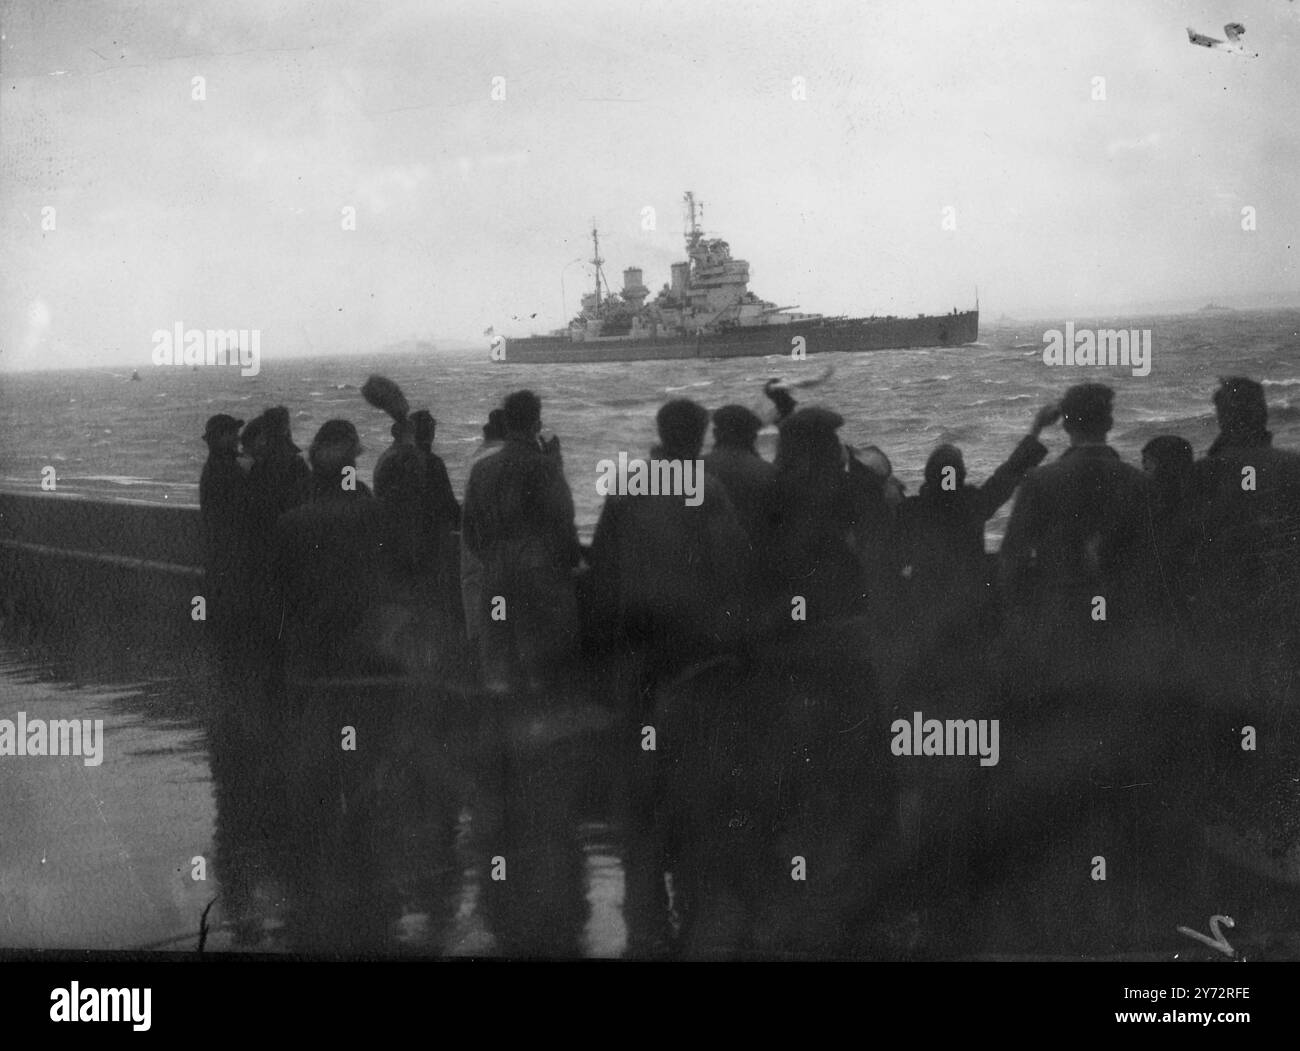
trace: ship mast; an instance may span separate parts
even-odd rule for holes
[[[596,309],[599,310],[601,301],[601,281],[602,275],[601,266],[604,260],[600,258],[598,235],[594,218],[593,221],[592,231],[593,245],[593,257],[591,261],[595,269],[595,291]]]
[[[702,231],[697,221],[697,205],[693,192],[687,191],[683,197],[688,210],[688,228],[686,232],[686,240],[688,251],[696,246],[702,236]],[[703,205],[699,203],[698,208],[702,216]]]

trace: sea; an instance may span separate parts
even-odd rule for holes
[[[816,356],[798,362],[787,357],[537,365],[492,362],[486,345],[479,351],[277,359],[274,346],[262,346],[260,374],[246,378],[235,366],[154,366],[143,347],[139,363],[0,375],[0,489],[38,491],[45,467],[54,467],[57,491],[99,498],[195,505],[206,448],[201,440],[205,418],[224,411],[247,421],[274,404],[289,407],[296,442],[304,449],[326,419],[351,419],[362,436],[361,477],[368,482],[392,421],[364,401],[359,389],[373,372],[399,383],[413,408],[429,408],[438,420],[436,446],[460,496],[488,414],[512,389],[531,388],[543,399],[543,433],[559,435],[580,531],[589,537],[600,514],[599,461],[645,455],[655,440],[654,417],[659,406],[672,398],[691,398],[711,409],[735,402],[771,414],[760,387],[770,378],[815,384],[794,392],[801,404],[830,406],[845,417],[841,438],[854,447],[874,445],[884,450],[910,493],[918,489],[927,455],[941,441],[963,448],[971,481],[982,481],[1011,451],[1038,409],[1078,382],[1104,382],[1116,389],[1114,446],[1135,465],[1145,442],[1160,434],[1181,434],[1202,454],[1216,435],[1211,396],[1220,376],[1245,375],[1263,381],[1270,401],[1270,425],[1278,445],[1300,448],[1300,310],[985,322],[975,346]],[[1152,360],[1148,376],[1122,366],[1045,365],[1046,332],[1074,328],[1151,330]],[[1053,456],[1067,445],[1059,426],[1044,434]],[[760,436],[760,452],[773,456],[777,433],[770,426]],[[988,532],[995,545],[1008,512],[1005,507]]]

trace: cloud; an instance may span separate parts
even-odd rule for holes
[[[1150,132],[1139,137],[1119,139],[1107,144],[1106,151],[1109,156],[1114,157],[1120,154],[1155,150],[1161,143],[1163,136],[1158,132]]]
[[[365,174],[359,178],[356,192],[358,200],[371,212],[383,213],[397,201],[410,198],[431,175],[429,167],[423,164],[412,165],[392,167],[381,171]]]

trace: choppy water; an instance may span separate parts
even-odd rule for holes
[[[415,407],[429,406],[438,420],[437,446],[460,493],[487,414],[509,390],[530,386],[542,396],[545,430],[560,435],[581,530],[591,531],[601,508],[595,485],[598,460],[643,452],[654,442],[653,413],[666,399],[685,396],[714,408],[734,401],[764,407],[760,386],[770,376],[811,377],[833,364],[835,376],[820,388],[803,392],[803,402],[829,404],[847,417],[842,437],[852,445],[879,445],[889,454],[900,477],[915,491],[928,450],[943,440],[962,445],[974,480],[993,470],[1027,427],[1035,409],[1075,382],[1103,380],[1117,388],[1115,444],[1132,461],[1145,442],[1159,433],[1181,433],[1201,453],[1215,434],[1210,397],[1218,376],[1241,373],[1264,381],[1271,398],[1271,426],[1280,445],[1300,448],[1300,311],[1146,318],[1050,319],[1029,324],[983,325],[981,343],[972,347],[833,355],[797,363],[781,358],[570,365],[499,365],[482,354],[275,360],[274,348],[263,348],[261,374],[244,378],[234,367],[158,368],[142,360],[139,383],[130,382],[131,367],[0,375],[0,487],[36,490],[43,466],[55,467],[60,492],[194,504],[205,448],[199,437],[206,417],[224,411],[249,420],[265,407],[283,403],[291,409],[296,441],[304,448],[323,421],[340,415],[356,422],[366,449],[359,464],[366,479],[388,438],[389,419],[365,403],[357,390],[372,371],[397,380]],[[1050,368],[1042,362],[1043,332],[1071,320],[1082,327],[1151,328],[1154,356],[1150,376],[1136,377],[1121,367]],[[1048,434],[1049,447],[1065,446],[1059,429]],[[770,431],[759,440],[769,456],[776,438]]]

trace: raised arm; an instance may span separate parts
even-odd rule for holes
[[[986,523],[1009,500],[1027,473],[1046,458],[1047,450],[1039,438],[1043,429],[1057,421],[1061,414],[1059,406],[1054,403],[1040,409],[1034,419],[1029,432],[1020,442],[1010,456],[994,473],[991,477],[976,490],[979,510]]]
[[[999,551],[999,580],[1005,595],[1014,596],[1024,588],[1034,559],[1034,552],[1040,538],[1040,512],[1042,501],[1036,482],[1037,474],[1030,472],[1021,482],[1006,533]]]

